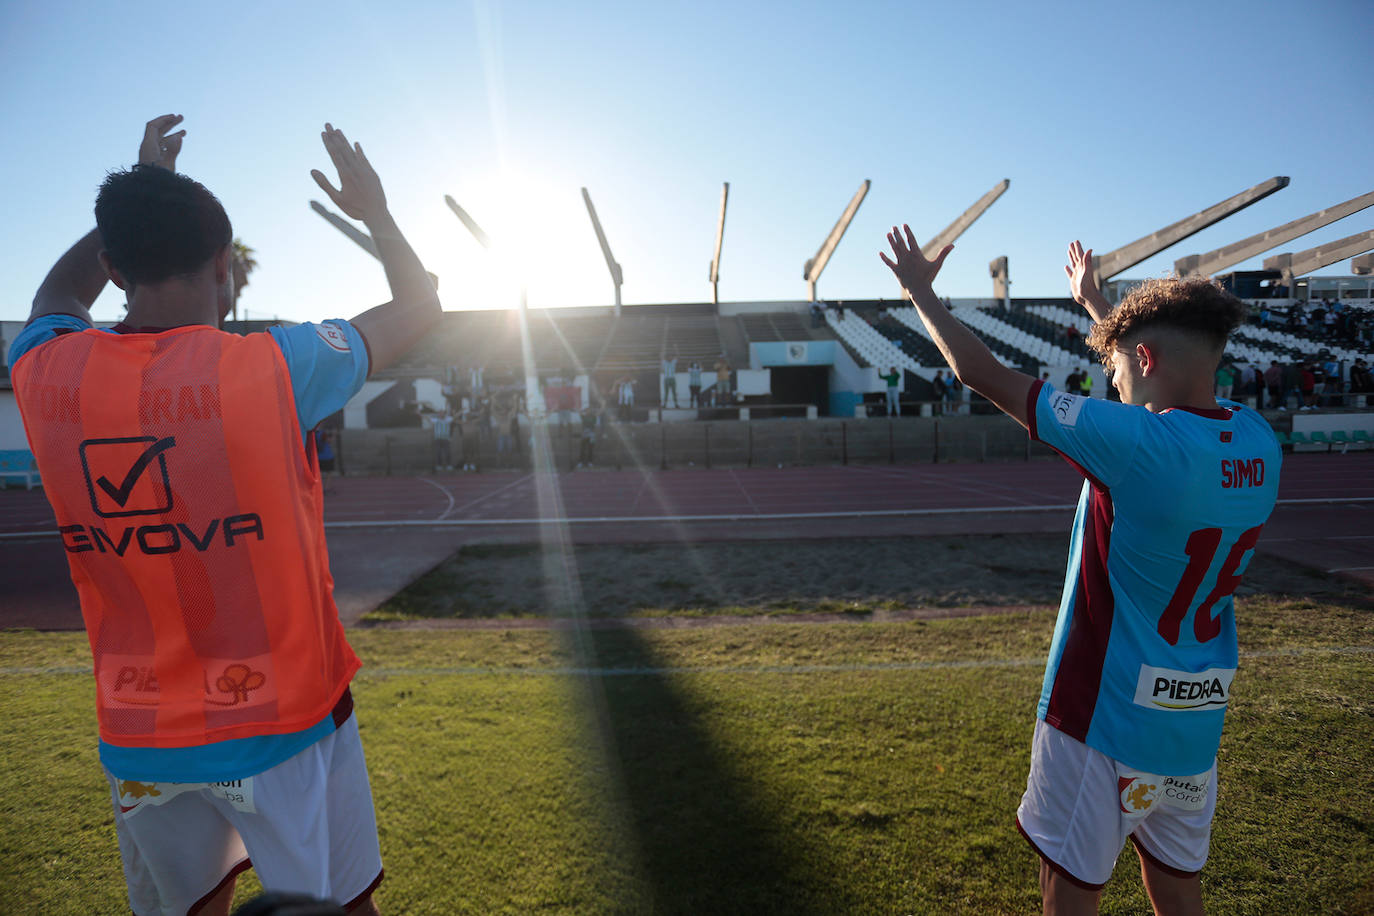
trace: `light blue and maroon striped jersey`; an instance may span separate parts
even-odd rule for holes
[[[1216,755],[1238,654],[1232,597],[1276,500],[1282,452],[1267,421],[1256,412],[1225,400],[1218,409],[1174,408],[1155,413],[1141,407],[1060,392],[1038,381],[1031,389],[1027,411],[1030,435],[1061,453],[1086,477],[1073,527],[1064,589],[1037,714],[1052,726],[1131,767],[1160,775],[1187,776],[1207,771]]]

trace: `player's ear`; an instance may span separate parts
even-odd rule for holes
[[[129,285],[112,263],[107,251],[103,250],[98,252],[98,259],[103,268],[113,284],[118,288],[126,291],[129,289]]]
[[[1149,377],[1157,367],[1156,359],[1151,347],[1143,342],[1141,342],[1136,345],[1134,357],[1140,370],[1141,377]]]

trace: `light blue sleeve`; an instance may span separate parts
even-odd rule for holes
[[[331,319],[318,324],[307,323],[289,327],[273,327],[268,329],[282,350],[292,383],[297,413],[304,434],[338,410],[362,388],[369,370],[367,349],[362,337],[350,323],[341,319]]]
[[[1057,391],[1050,384],[1042,384],[1035,394],[1030,432],[1032,437],[1054,448],[1098,482],[1108,487],[1119,484],[1128,473],[1144,435],[1149,413],[1144,407]]]
[[[36,347],[58,337],[60,331],[67,330],[79,332],[90,328],[91,324],[73,315],[61,314],[50,314],[34,319],[17,335],[9,350],[7,365],[12,367],[19,358]]]

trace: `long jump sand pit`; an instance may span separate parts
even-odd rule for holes
[[[370,625],[541,626],[562,615],[582,614],[594,622],[633,621],[640,625],[678,626],[693,620],[731,622],[752,618],[825,621],[957,616],[997,609],[1047,608],[1057,605],[1063,585],[1068,546],[1066,534],[1010,534],[1006,535],[855,538],[816,540],[575,545],[551,562],[546,549],[536,544],[469,544],[362,620]],[[1256,593],[1357,601],[1368,593],[1357,583],[1272,556],[1259,555],[1252,561],[1238,596]],[[567,580],[576,580],[578,600],[571,606],[549,592],[566,593]]]

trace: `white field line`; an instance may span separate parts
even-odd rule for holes
[[[325,523],[326,529],[352,529],[408,527],[481,527],[640,523],[657,524],[676,524],[698,522],[729,522],[894,517],[941,516],[1023,513],[1076,510],[1077,503],[1016,506],[891,509],[881,510],[844,510],[824,512],[705,514],[701,515],[662,515],[596,516],[554,518],[532,517],[469,519],[339,521]],[[1335,498],[1279,500],[1276,505],[1374,503],[1374,497]],[[0,541],[57,537],[56,530],[40,530],[0,533]],[[517,481],[461,507],[460,511],[526,481],[530,474]]]
[[[818,674],[831,673],[925,671],[1038,667],[1046,664],[1043,657],[1024,658],[913,662],[752,666],[689,666],[588,668],[566,667],[535,668],[499,667],[404,667],[364,668],[358,673],[360,679],[410,676],[466,676],[591,677],[652,676],[701,674]],[[1256,660],[1333,655],[1373,655],[1374,646],[1308,647],[1240,652],[1241,660]],[[0,667],[0,677],[70,675],[91,675],[90,666]]]
[[[420,480],[431,485],[438,489],[447,497],[448,503],[446,509],[436,518],[441,519],[445,519],[453,509],[455,504],[455,498],[453,493],[446,487],[434,480],[427,478],[421,477]]]

